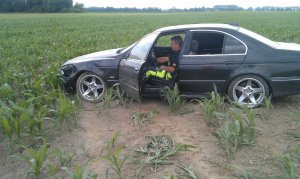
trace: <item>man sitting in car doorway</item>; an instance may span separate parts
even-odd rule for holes
[[[171,82],[174,82],[175,79],[177,74],[176,73],[176,69],[178,65],[180,53],[181,47],[182,49],[183,40],[181,36],[177,35],[171,38],[171,47],[172,51],[170,55],[171,56],[164,57],[160,57],[156,59],[158,64],[162,64],[166,63],[169,65],[165,66],[163,65],[159,67],[154,66],[150,66],[146,67],[146,71],[145,76],[148,77],[154,77],[167,80]]]

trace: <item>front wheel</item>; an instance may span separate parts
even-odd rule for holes
[[[254,75],[245,75],[238,77],[231,82],[228,89],[228,94],[231,100],[234,100],[237,104],[242,105],[246,105],[250,107],[256,107],[262,104],[265,98],[265,97],[269,95],[269,88],[265,80],[258,76]]]
[[[102,98],[105,93],[106,89],[106,85],[103,79],[99,76],[93,73],[89,72],[84,72],[86,73],[81,74],[77,80],[76,87],[77,93],[80,98],[85,101],[90,102],[96,103],[100,102]]]

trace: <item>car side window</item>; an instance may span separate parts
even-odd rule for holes
[[[224,54],[243,54],[246,52],[246,48],[244,44],[242,42],[231,36],[221,32],[209,31],[200,31],[198,32],[193,32],[191,42],[189,48],[186,53],[188,53],[185,55],[205,55]]]
[[[152,46],[158,35],[159,34],[152,33],[154,34],[150,34],[145,37],[136,44],[131,51],[128,58],[132,59],[141,60],[145,60],[146,57],[149,51]]]
[[[188,55],[196,55],[215,54],[222,54],[223,50],[224,34],[219,33],[215,32],[210,32],[202,31],[200,32],[195,32],[192,34],[192,38]]]
[[[185,37],[185,33],[181,32],[183,33],[178,33],[166,35],[160,36],[157,40],[155,46],[158,47],[170,47],[170,39],[174,36],[178,35],[182,37],[182,38],[184,42]]]
[[[244,54],[246,52],[246,48],[244,44],[240,41],[233,37],[229,35],[227,35],[225,36],[224,49],[223,53],[226,54]]]

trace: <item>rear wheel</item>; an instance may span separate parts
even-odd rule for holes
[[[244,75],[239,77],[238,77],[231,82],[228,89],[228,94],[231,100],[234,100],[237,104],[242,105],[246,105],[250,107],[256,107],[262,104],[265,98],[265,97],[269,95],[269,89],[267,84],[264,79],[258,76],[254,75]]]
[[[76,87],[77,93],[80,98],[85,101],[95,103],[100,102],[106,90],[106,85],[103,79],[99,76],[93,73],[89,72],[84,72],[86,73],[81,74],[77,80]]]

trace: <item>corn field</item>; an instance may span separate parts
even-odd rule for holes
[[[296,12],[204,12],[202,13],[134,13],[130,14],[120,13],[95,13],[65,14],[0,14],[0,145],[7,147],[6,151],[12,154],[28,146],[42,146],[48,136],[55,132],[59,132],[62,125],[75,126],[77,122],[76,112],[78,108],[78,102],[76,96],[64,90],[64,84],[60,77],[60,66],[67,60],[85,54],[108,49],[128,46],[141,38],[146,34],[164,26],[184,24],[203,23],[222,23],[237,22],[243,27],[256,32],[275,41],[279,41],[300,43],[300,14]],[[35,174],[41,176],[40,171],[36,169]],[[68,170],[69,176],[73,174]],[[80,170],[79,165],[76,170]]]

